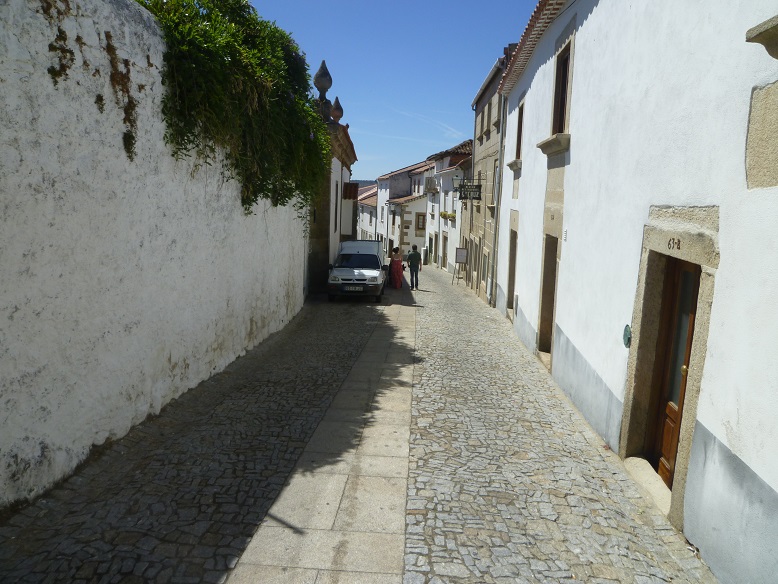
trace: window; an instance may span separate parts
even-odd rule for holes
[[[487,105],[486,128],[487,138],[490,131],[492,119],[492,104],[491,100],[490,100]]]
[[[396,218],[396,213],[395,209],[392,209],[392,220],[391,222],[393,228],[395,226]]]
[[[499,163],[498,159],[495,159],[494,162],[493,174],[493,178],[492,203],[495,203],[496,199],[496,196],[498,192],[498,163]]]
[[[419,230],[425,230],[426,228],[426,215],[423,213],[417,213],[416,216],[416,229]]]
[[[570,63],[570,44],[568,43],[560,52],[557,56],[556,65],[556,73],[554,99],[554,108],[552,126],[552,134],[567,133],[567,116],[568,94]]]
[[[341,254],[335,259],[334,267],[361,269],[380,269],[381,267],[380,262],[377,256],[363,253],[364,254]]]
[[[338,225],[338,212],[339,190],[339,184],[340,183],[336,182],[335,195],[335,203],[334,226],[334,233],[337,233]]]
[[[381,216],[380,214],[381,219],[380,219],[382,223],[384,220],[384,211],[385,211],[384,207],[381,207]]]
[[[371,210],[369,213],[369,226],[372,226],[373,224],[373,213]]]
[[[517,160],[521,160],[521,147],[523,131],[524,103],[519,106],[518,114],[517,131],[516,151],[515,158]]]

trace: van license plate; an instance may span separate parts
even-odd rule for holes
[[[345,291],[360,292],[364,289],[360,286],[345,286],[344,289]]]

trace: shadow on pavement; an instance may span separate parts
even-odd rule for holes
[[[70,477],[27,506],[0,518],[0,582],[221,582],[236,563],[284,485],[307,444],[376,327],[391,335],[393,330],[382,307],[393,303],[414,304],[407,290],[386,293],[382,304],[348,301],[332,303],[315,296],[284,330],[274,335],[216,375],[197,386],[130,431],[124,438],[98,448]],[[370,416],[369,410],[361,416],[343,421],[346,440],[341,451],[316,455],[320,464],[332,464],[355,447],[362,428]],[[413,359],[413,346],[404,348]]]

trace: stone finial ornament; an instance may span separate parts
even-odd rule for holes
[[[343,115],[343,109],[337,96],[331,110],[331,115],[334,122],[338,123]]]
[[[332,78],[327,68],[325,60],[322,60],[320,67],[314,76],[313,82],[315,87],[319,90],[319,96],[317,100],[319,104],[320,114],[325,122],[331,122],[331,115],[332,103],[326,98],[326,94],[332,85]]]
[[[325,101],[327,91],[331,88],[333,81],[331,76],[327,68],[325,59],[321,64],[313,79],[314,85],[319,91],[319,101]]]

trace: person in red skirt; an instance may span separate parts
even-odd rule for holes
[[[402,256],[399,247],[395,247],[392,251],[390,266],[391,286],[394,288],[402,288],[403,276]]]

